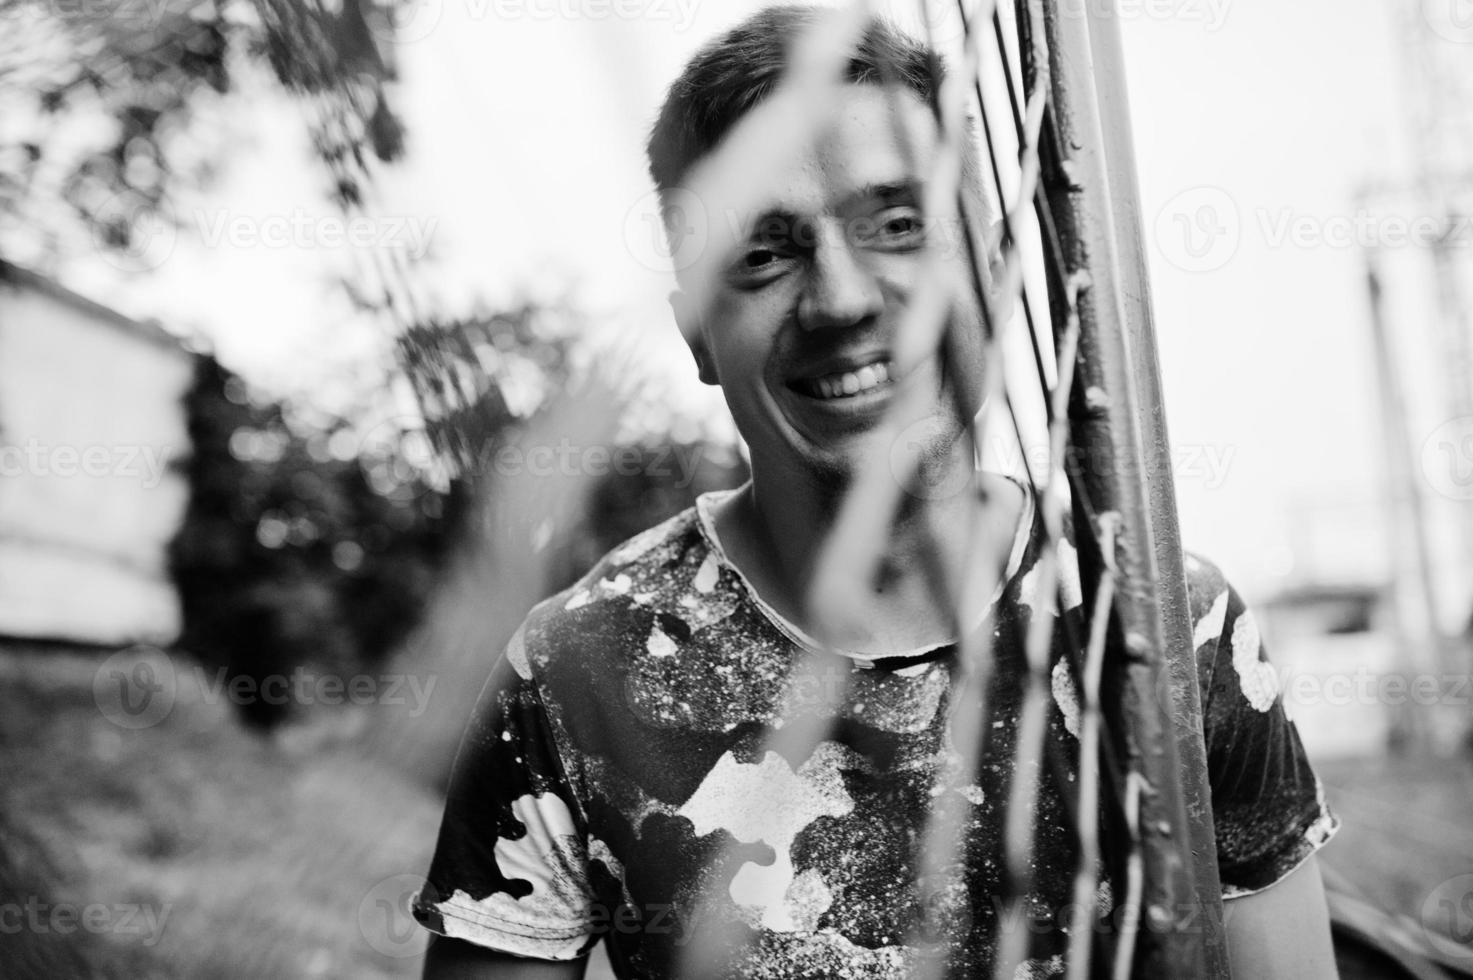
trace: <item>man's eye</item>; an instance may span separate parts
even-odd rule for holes
[[[865,243],[881,247],[903,248],[922,244],[926,231],[925,222],[917,209],[906,207],[889,208],[876,215],[868,223],[868,234],[861,235]]]
[[[905,215],[892,218],[885,223],[882,230],[892,235],[902,235],[916,233],[920,231],[922,227],[918,217],[914,215]]]
[[[729,269],[729,274],[734,284],[747,286],[764,284],[768,281],[777,277],[789,266],[790,253],[778,248],[754,244],[738,254]]]

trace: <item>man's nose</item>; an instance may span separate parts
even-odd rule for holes
[[[883,308],[883,294],[879,280],[857,252],[838,221],[821,221],[813,226],[814,239],[805,289],[799,300],[798,322],[805,329],[841,328],[857,325],[879,315]]]

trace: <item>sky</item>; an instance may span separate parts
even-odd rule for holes
[[[1437,393],[1441,369],[1419,325],[1427,320],[1427,286],[1417,275],[1424,253],[1403,242],[1387,218],[1413,221],[1417,210],[1403,203],[1356,225],[1362,186],[1404,180],[1412,157],[1396,4],[1371,0],[1117,0],[1127,61],[1145,235],[1185,543],[1216,560],[1252,594],[1310,578],[1363,580],[1383,574],[1388,549],[1379,507],[1385,471],[1360,238],[1370,235],[1408,270],[1390,300],[1413,408],[1412,443],[1433,448],[1449,413]],[[429,307],[459,312],[474,304],[570,290],[608,331],[643,337],[649,362],[675,377],[680,397],[715,405],[713,393],[698,386],[663,299],[672,284],[656,244],[641,145],[665,87],[698,44],[759,6],[747,0],[418,0],[400,27],[398,104],[409,128],[409,157],[384,178],[367,237],[425,259],[416,274]],[[152,276],[129,277],[99,262],[74,270],[69,283],[128,312],[208,335],[226,360],[269,389],[300,392],[344,376],[372,379],[389,338],[364,329],[324,287],[327,270],[352,267],[352,251],[334,244],[317,168],[302,138],[300,112],[283,99],[264,96],[216,120],[232,157],[220,185],[196,201],[186,227],[160,244]],[[1427,20],[1442,54],[1467,56],[1473,25],[1453,0],[1406,0]],[[1439,528],[1448,529],[1468,505],[1460,484],[1432,493]],[[924,0],[934,13],[950,10],[941,0]],[[1064,0],[1069,10],[1102,0]]]

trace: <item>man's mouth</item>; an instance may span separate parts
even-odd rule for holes
[[[856,369],[837,372],[811,378],[796,380],[790,384],[798,393],[823,400],[837,400],[855,397],[889,385],[891,381],[889,361],[881,360]]]

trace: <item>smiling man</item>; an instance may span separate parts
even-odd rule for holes
[[[751,454],[752,481],[732,493],[704,495],[696,507],[618,547],[578,584],[533,610],[493,672],[457,758],[437,851],[415,913],[434,933],[426,977],[577,978],[600,938],[621,978],[688,976],[691,942],[722,943],[704,957],[706,977],[909,979],[927,957],[945,956],[951,976],[989,976],[1003,929],[1029,930],[1021,977],[1062,976],[1077,843],[1065,791],[1073,769],[1041,782],[1024,924],[1006,919],[1003,833],[1025,669],[1022,646],[1035,608],[1043,533],[1029,496],[1013,481],[977,470],[965,432],[981,405],[982,316],[970,289],[959,289],[949,317],[958,342],[950,359],[901,360],[896,333],[939,241],[954,234],[923,211],[925,179],[937,151],[928,50],[879,21],[865,29],[827,127],[771,179],[740,240],[696,294],[680,290],[671,299],[703,380],[720,386]],[[1336,828],[1292,726],[1285,717],[1250,612],[1211,565],[1187,561],[1231,960],[1240,977],[1333,977],[1324,899],[1313,855]],[[649,142],[651,174],[666,199],[780,83],[796,38],[826,15],[806,7],[773,7],[702,49],[672,87]],[[876,578],[838,644],[821,643],[801,601],[845,493],[872,453],[887,410],[897,410],[923,485],[949,491],[908,495],[892,526]],[[984,707],[958,691],[955,625],[934,583],[981,564],[997,584],[968,626],[992,632],[987,755],[976,775],[959,780],[947,719]],[[965,808],[965,829],[953,875],[944,887],[919,879],[919,841],[940,795]],[[1047,737],[1077,759],[1078,707],[1066,672],[1057,669]],[[821,734],[798,751],[776,735],[807,723]],[[969,282],[964,250],[942,250],[954,282]],[[1103,931],[1118,918],[1108,883],[1098,895]],[[1078,619],[1078,582],[1065,579],[1063,616]]]

